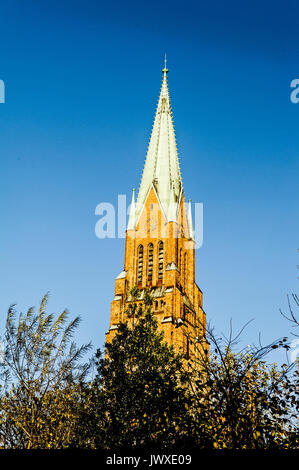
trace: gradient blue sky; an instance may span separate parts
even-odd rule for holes
[[[91,339],[95,347],[102,346],[109,323],[110,305],[114,292],[114,278],[123,268],[124,240],[98,240],[95,235],[95,206],[102,201],[116,203],[118,193],[130,196],[132,187],[138,188],[161,82],[164,53],[168,55],[169,83],[186,197],[204,204],[204,245],[197,253],[196,268],[197,281],[204,294],[204,304],[207,315],[219,332],[228,330],[231,317],[236,328],[254,318],[243,336],[245,343],[257,342],[259,331],[265,343],[290,331],[289,325],[279,314],[279,307],[286,307],[286,293],[298,290],[297,270],[299,239],[298,195],[299,145],[298,133],[299,106],[290,102],[290,81],[299,77],[299,7],[296,1],[275,2],[271,1],[157,2],[41,1],[10,1],[0,5],[0,78],[6,83],[6,104],[0,104],[1,228],[0,233],[0,308],[2,325],[9,304],[15,302],[22,311],[37,304],[45,292],[51,292],[49,310],[58,312],[67,306],[73,315],[81,314],[83,320],[78,337],[80,342]]]

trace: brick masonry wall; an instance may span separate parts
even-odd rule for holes
[[[195,256],[194,241],[189,238],[189,234],[186,210],[183,195],[180,204],[177,222],[167,222],[162,208],[159,203],[156,192],[152,186],[148,195],[137,224],[136,230],[127,230],[125,246],[124,277],[115,280],[115,296],[111,306],[110,327],[106,337],[106,341],[111,341],[117,332],[117,326],[120,322],[129,320],[127,315],[128,305],[128,291],[138,284],[139,289],[152,288],[156,293],[158,288],[164,292],[154,299],[153,309],[159,322],[159,329],[163,331],[165,339],[178,352],[186,354],[188,349],[190,358],[194,355],[193,347],[191,342],[187,346],[187,336],[205,336],[205,314],[202,308],[202,294],[195,281]],[[143,245],[142,282],[138,282],[138,249]],[[162,279],[159,279],[159,245],[162,241],[163,245],[163,266]],[[153,246],[152,280],[148,279],[149,269],[149,244]],[[183,323],[178,327],[177,319],[182,319]],[[158,300],[158,309],[154,302]],[[161,307],[160,300],[164,300]],[[170,317],[171,321],[167,321]]]

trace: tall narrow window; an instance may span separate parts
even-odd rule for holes
[[[159,267],[158,272],[158,279],[161,280],[163,279],[163,271],[164,257],[164,253],[163,242],[160,242],[158,248],[159,263],[158,266]]]
[[[186,290],[187,281],[186,283],[187,279],[187,253],[185,253],[184,256],[184,277],[183,281],[184,283],[184,287]]]
[[[178,267],[181,273],[182,276],[182,266],[183,268],[182,263],[182,248],[180,248],[179,255],[179,265]]]
[[[184,285],[184,255],[182,251],[182,249],[180,249],[180,268],[179,266],[180,272],[180,281],[182,288]]]
[[[148,246],[148,281],[151,282],[152,282],[153,270],[153,245],[151,242]]]
[[[143,267],[143,245],[140,245],[138,251],[138,284],[142,283]]]

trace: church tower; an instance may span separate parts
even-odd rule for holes
[[[205,313],[202,307],[202,293],[195,281],[195,244],[192,220],[191,203],[186,207],[177,150],[167,78],[168,69],[165,62],[161,89],[137,200],[135,200],[135,189],[133,192],[129,218],[126,234],[124,270],[115,279],[115,294],[111,307],[110,327],[107,333],[106,341],[111,341],[117,331],[119,323],[130,319],[131,298],[129,292],[135,285],[140,291],[140,303],[142,308],[142,300],[145,289],[150,289],[153,299],[153,310],[158,321],[159,329],[163,330],[165,340],[174,346],[175,352],[182,352],[187,359],[192,359],[194,352],[194,341],[205,338]]]

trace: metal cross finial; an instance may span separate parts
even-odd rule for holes
[[[161,71],[165,74],[169,73],[168,72],[167,65],[167,59],[166,54],[165,52],[165,56],[164,69]]]

